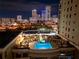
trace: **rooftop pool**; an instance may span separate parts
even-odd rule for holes
[[[50,42],[36,42],[34,46],[35,49],[49,49],[53,48],[53,47]]]

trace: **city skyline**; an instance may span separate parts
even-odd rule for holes
[[[37,9],[39,14],[40,12],[41,14],[41,10],[44,10],[46,5],[51,5],[52,7],[52,14],[54,15],[58,15],[58,2],[56,3],[53,2],[53,0],[52,1],[51,3],[49,0],[49,2],[50,4],[47,3],[47,1],[42,1],[41,3],[41,0],[35,1],[37,0],[32,1],[32,0],[26,2],[28,3],[23,3],[22,1],[22,3],[17,1],[13,2],[14,1],[11,1],[7,0],[9,1],[3,0],[1,1],[0,2],[0,17],[16,17],[16,15],[23,15],[24,18],[29,18],[27,17],[31,16],[31,10],[33,9]]]

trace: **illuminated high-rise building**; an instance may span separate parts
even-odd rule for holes
[[[53,22],[58,23],[58,19],[59,20],[57,16],[55,15],[53,15],[52,18]]]
[[[51,6],[46,6],[46,19],[44,20],[50,20],[51,18]]]
[[[22,15],[17,15],[17,21],[22,21]]]
[[[46,11],[44,10],[42,10],[42,20],[45,20],[46,16],[44,15],[46,15]]]
[[[32,11],[32,17],[37,17],[37,11],[38,10],[34,9]]]
[[[3,25],[7,25],[10,24],[10,18],[2,18],[2,23]]]
[[[36,23],[38,19],[38,16],[37,11],[38,10],[34,9],[32,11],[32,17],[30,17],[30,22],[32,23]]]

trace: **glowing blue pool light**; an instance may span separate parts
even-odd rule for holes
[[[52,45],[48,42],[43,42],[45,43],[41,42],[37,42],[34,47],[36,49],[51,49],[52,47]]]

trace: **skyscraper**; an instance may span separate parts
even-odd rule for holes
[[[46,6],[46,19],[44,20],[50,20],[51,16],[51,6]]]
[[[46,17],[45,14],[46,16],[46,11],[44,10],[42,10],[42,20],[44,21]]]
[[[30,17],[30,22],[32,23],[36,23],[38,19],[37,20],[38,16],[37,11],[38,10],[34,9],[32,11],[32,17]]]
[[[22,15],[17,15],[17,21],[22,21]]]
[[[32,11],[32,17],[37,17],[37,11],[38,10],[34,9]]]

